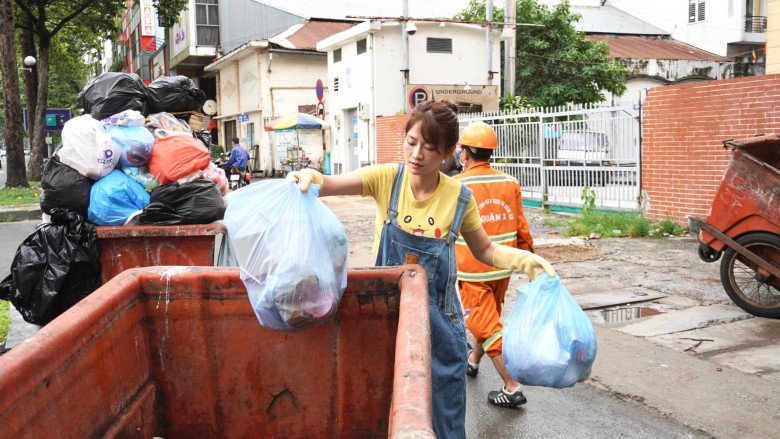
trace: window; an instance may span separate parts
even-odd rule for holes
[[[338,91],[339,89],[339,79],[338,77],[334,77],[334,82],[333,89],[334,91]]]
[[[333,62],[336,63],[340,62],[342,57],[342,51],[340,47],[339,49],[335,49],[333,52]]]
[[[197,40],[197,45],[214,46],[219,45],[219,25],[218,0],[196,0],[196,14]]]
[[[223,141],[225,145],[225,150],[229,151],[232,138],[237,137],[236,126],[236,120],[225,121],[223,127]]]
[[[357,54],[361,54],[366,52],[367,50],[367,39],[363,39],[356,42],[356,49]]]
[[[452,53],[452,38],[427,38],[427,53]]]
[[[705,20],[706,4],[705,0],[689,0],[688,17],[688,22],[692,23]]]

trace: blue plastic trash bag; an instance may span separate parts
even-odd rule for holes
[[[119,159],[119,164],[124,167],[132,166],[135,167],[146,165],[151,158],[154,141],[154,137],[150,131],[143,127],[107,126],[106,131],[111,137],[121,148]]]
[[[124,225],[127,220],[134,212],[144,209],[150,202],[150,196],[141,185],[119,170],[113,170],[111,173],[94,183],[90,193],[90,203],[88,209],[88,219],[91,223],[103,226],[107,225],[111,226]]]
[[[569,387],[589,376],[597,351],[597,344],[592,324],[580,307],[561,283],[559,277],[551,278],[546,273],[542,273],[532,282],[525,285],[517,290],[517,300],[503,329],[503,356],[507,367],[513,378],[523,384],[528,385],[561,388]]]
[[[347,239],[343,226],[337,218],[318,198],[319,185],[312,185],[307,193],[301,192],[296,183],[288,180],[268,180],[234,191],[230,197],[223,221],[228,231],[227,238],[240,269],[240,276],[247,290],[250,301],[260,323],[264,327],[284,331],[298,331],[320,324],[336,313],[347,282]]]

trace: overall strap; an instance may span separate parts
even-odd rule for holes
[[[447,245],[451,245],[457,239],[467,207],[472,195],[472,190],[461,183],[461,189],[459,195],[455,214],[450,228],[450,232],[447,238]]]
[[[388,224],[397,218],[398,215],[397,208],[400,192],[402,185],[403,176],[404,172],[404,163],[399,163],[396,175],[394,181],[392,189],[390,201],[388,206],[387,217],[386,223]]]

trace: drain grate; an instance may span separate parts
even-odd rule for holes
[[[628,306],[630,307],[625,307],[603,310],[602,312],[606,323],[618,323],[650,316],[661,314],[664,312],[663,311],[649,306]]]

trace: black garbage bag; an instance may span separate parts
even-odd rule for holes
[[[197,88],[192,80],[185,76],[162,76],[150,83],[148,87],[149,105],[151,113],[167,112],[172,113],[178,112],[197,111],[201,110],[207,99],[205,93],[201,90]]]
[[[100,120],[126,110],[137,110],[145,116],[149,114],[147,88],[139,76],[133,73],[106,72],[91,80],[77,96],[77,106],[84,109],[85,113],[89,113],[95,119]]]
[[[224,201],[218,188],[213,182],[208,180],[200,179],[181,184],[175,182],[155,188],[151,194],[151,202],[138,217],[138,224],[155,225],[198,224],[207,224],[224,218],[225,208]]]
[[[41,185],[43,189],[40,199],[40,205],[43,212],[50,215],[53,209],[60,208],[74,211],[86,219],[90,198],[90,191],[94,181],[82,175],[72,168],[60,162],[59,158],[55,155],[44,163]]]
[[[45,325],[95,290],[100,284],[100,265],[98,241],[95,227],[75,212],[57,208],[52,211],[51,222],[41,224],[18,248],[11,267],[13,286],[9,299],[27,322],[39,325]]]

